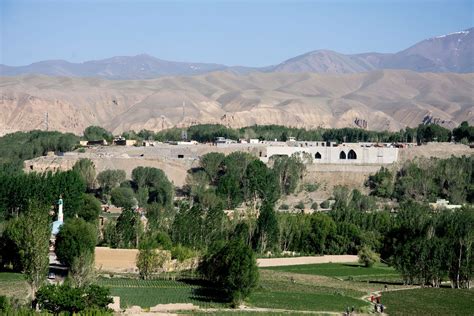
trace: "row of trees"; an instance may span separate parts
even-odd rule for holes
[[[23,168],[23,161],[44,155],[50,151],[58,151],[63,152],[73,150],[79,142],[79,137],[73,134],[69,133],[64,134],[59,132],[31,131],[29,132],[17,132],[0,137],[0,171],[6,171],[10,173],[15,172],[20,172]]]
[[[361,142],[415,142],[422,143],[434,141],[443,142],[451,141],[452,136],[455,141],[467,143],[474,141],[474,126],[469,126],[468,122],[462,122],[460,126],[452,131],[436,124],[421,124],[415,128],[407,128],[397,132],[381,131],[373,131],[357,128],[322,128],[310,129],[290,127],[278,125],[258,125],[235,129],[216,124],[209,124],[195,125],[186,129],[182,128],[173,128],[158,132],[154,132],[147,130],[142,130],[137,133],[132,131],[123,133],[124,137],[137,140],[150,139],[161,141],[178,141],[182,139],[182,132],[186,131],[188,139],[192,139],[201,142],[213,142],[216,137],[224,137],[236,140],[240,138],[248,139],[253,138],[264,140],[274,140],[287,141],[290,136],[299,140],[314,141]]]
[[[386,168],[382,168],[375,174],[369,177],[366,184],[370,187],[372,195],[384,198],[395,198],[400,201],[411,200],[434,202],[438,198],[445,198],[455,204],[470,203],[474,203],[474,160],[473,156],[453,157],[446,159],[442,159],[432,158],[428,159],[424,158],[406,162],[397,172],[393,172]]]

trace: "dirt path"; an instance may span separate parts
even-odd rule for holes
[[[299,257],[277,258],[265,258],[257,259],[257,263],[259,267],[268,267],[280,266],[299,265],[309,264],[330,263],[350,263],[359,261],[357,255],[326,255],[324,256],[315,256]]]

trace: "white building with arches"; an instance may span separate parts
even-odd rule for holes
[[[369,146],[365,144],[353,143],[345,143],[337,146],[332,143],[330,144],[301,142],[294,145],[278,146],[267,146],[260,157],[263,162],[268,162],[271,157],[278,156],[290,156],[294,154],[298,154],[302,157],[311,155],[313,163],[320,164],[390,164],[396,162],[398,158],[398,148]]]

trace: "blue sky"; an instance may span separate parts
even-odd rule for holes
[[[441,0],[435,1],[410,0],[398,1],[369,0],[323,1],[275,1],[265,0],[243,1],[174,1],[170,2],[145,0],[54,0],[45,1],[35,0],[0,0],[1,22],[0,27],[0,63],[10,65],[22,65],[49,59],[63,59],[75,62],[119,56],[145,53],[167,60],[220,63],[230,65],[261,66],[275,64],[292,57],[315,49],[331,49],[342,53],[379,52],[396,52],[426,38],[466,29],[474,25],[474,1]]]

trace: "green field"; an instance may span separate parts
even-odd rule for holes
[[[382,298],[382,302],[387,308],[386,312],[391,316],[406,315],[464,315],[474,315],[474,290],[442,288],[425,288],[421,289],[417,289],[388,292],[383,294]]]
[[[28,294],[28,285],[23,274],[17,273],[4,272],[0,272],[0,295],[4,295],[16,298],[22,301],[25,300]]]
[[[250,296],[246,301],[246,304],[253,307],[308,311],[320,311],[343,312],[348,307],[354,306],[357,310],[368,308],[369,304],[359,299],[366,293],[353,288],[343,288],[327,286],[326,282],[316,283],[309,280],[301,280],[295,276],[294,280],[283,277],[279,277],[278,272],[268,273],[262,271],[259,286]],[[344,281],[333,280],[340,284]]]
[[[348,280],[347,279],[365,281],[370,280],[374,281],[383,280],[400,280],[400,275],[392,268],[384,264],[377,264],[373,267],[367,268],[359,264],[353,263],[328,263],[324,264],[313,264],[303,265],[285,266],[264,268],[270,270],[295,273],[300,274],[318,275],[322,276],[333,277]]]
[[[137,305],[143,307],[151,307],[158,304],[179,303],[191,303],[206,308],[222,307],[227,305],[219,297],[219,293],[194,281],[154,280],[124,279],[119,278],[109,279],[101,278],[98,282],[99,285],[108,286],[111,290],[111,295],[116,296],[120,296],[121,300],[121,307]]]

